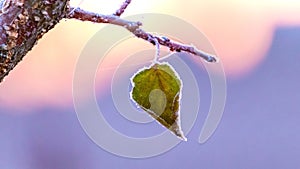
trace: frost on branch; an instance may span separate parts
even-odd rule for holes
[[[157,41],[160,44],[167,47],[172,51],[183,52],[187,52],[201,57],[208,62],[216,62],[217,58],[214,56],[206,53],[190,45],[183,44],[176,42],[164,37],[155,36],[141,29],[142,23],[138,22],[128,21],[121,18],[120,17],[131,2],[131,0],[126,0],[114,14],[110,15],[104,15],[90,12],[77,8],[70,7],[69,0],[0,0],[0,83],[9,73],[22,59],[33,47],[42,36],[56,25],[62,18],[75,19],[85,21],[89,21],[97,23],[107,23],[122,26],[139,38],[143,39],[153,44]]]

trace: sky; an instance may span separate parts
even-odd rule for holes
[[[296,75],[300,73],[298,41],[300,41],[300,0],[212,0],[208,1],[190,0],[185,1],[177,0],[151,1],[141,0],[137,1],[133,0],[123,17],[144,13],[161,13],[177,17],[193,25],[204,34],[213,46],[224,67],[227,80],[227,98],[224,115],[219,127],[214,135],[203,145],[199,145],[197,141],[200,130],[209,108],[210,86],[208,77],[203,68],[203,64],[193,57],[183,59],[195,73],[201,96],[200,114],[192,130],[188,135],[189,142],[180,144],[169,152],[154,158],[142,160],[134,160],[115,156],[101,149],[88,137],[80,126],[74,110],[72,92],[74,70],[78,59],[86,44],[92,36],[106,25],[72,20],[63,20],[52,30],[46,34],[0,85],[0,148],[4,153],[0,153],[0,168],[28,168],[33,169],[48,168],[98,168],[102,166],[106,168],[118,168],[117,160],[121,165],[128,167],[153,168],[158,163],[165,167],[170,165],[167,161],[181,158],[172,164],[175,169],[177,166],[194,168],[202,165],[209,168],[299,168],[300,164],[296,158],[300,153],[299,140],[299,104],[300,98],[298,88],[300,81]],[[103,70],[98,70],[96,82],[97,97],[104,100],[108,110],[111,108],[110,81],[112,74],[118,66],[130,52],[134,53],[144,49],[153,49],[153,46],[139,39],[130,39],[111,50],[107,55]],[[108,2],[103,0],[71,0],[71,4],[90,11],[107,14],[113,13],[123,0],[113,0]],[[136,125],[127,124],[123,119],[118,119],[113,115],[107,115],[108,120],[120,131],[146,134]],[[147,130],[151,133],[160,132],[150,127],[157,126],[152,124]],[[145,25],[149,23],[145,17],[142,21]],[[188,44],[193,42],[186,40]]]

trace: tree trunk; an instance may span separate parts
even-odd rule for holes
[[[33,47],[37,42],[45,33],[51,29],[63,18],[65,18],[68,13],[69,9],[69,0],[0,0],[0,83],[8,74],[22,59]]]

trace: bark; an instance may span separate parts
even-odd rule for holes
[[[66,17],[68,11],[69,5],[69,0],[0,0],[0,83],[6,75],[12,70],[33,47],[42,36],[56,25],[61,19]]]

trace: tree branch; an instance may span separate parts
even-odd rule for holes
[[[112,15],[104,15],[86,11],[78,8],[71,8],[69,5],[69,0],[0,0],[0,83],[8,74],[22,59],[33,47],[42,36],[56,25],[62,18],[76,19],[98,23],[108,23],[124,27],[137,37],[145,40],[155,45],[157,41],[161,45],[168,47],[172,51],[180,52],[182,51],[199,56],[209,62],[217,62],[217,58],[213,55],[208,54],[192,46],[173,41],[165,37],[156,36],[146,32],[140,28],[143,24],[140,22],[134,22],[125,20],[120,17],[131,2],[131,0],[126,0],[120,8]]]
[[[143,24],[140,22],[134,22],[125,20],[115,15],[104,15],[96,13],[86,11],[79,8],[76,9],[70,8],[73,12],[69,15],[66,17],[70,19],[73,18],[78,19],[84,21],[89,21],[99,23],[107,23],[116,25],[124,27],[129,31],[135,35],[137,37],[145,40],[155,45],[155,41],[158,41],[159,44],[167,47],[172,51],[180,52],[182,51],[193,54],[197,56],[199,56],[208,62],[217,62],[217,60],[216,56],[206,53],[202,51],[191,45],[188,45],[173,41],[169,39],[169,38],[156,36],[144,31],[144,30],[140,28]]]

